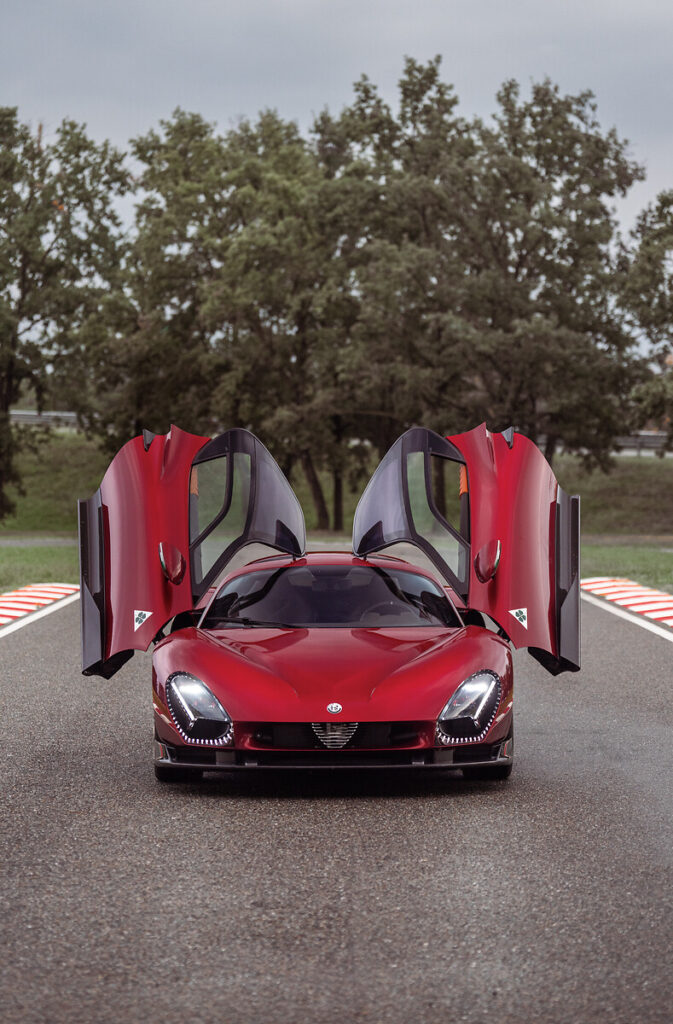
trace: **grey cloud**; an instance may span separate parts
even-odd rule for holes
[[[178,106],[198,111],[225,129],[242,115],[252,116],[269,105],[305,126],[325,104],[335,111],[350,100],[352,82],[365,72],[393,105],[405,53],[425,61],[438,52],[444,56],[444,76],[455,85],[463,113],[488,115],[495,107],[494,94],[504,79],[516,77],[524,87],[548,74],[565,92],[590,88],[597,94],[599,119],[631,140],[635,156],[648,165],[651,184],[637,191],[648,198],[668,183],[673,154],[670,114],[673,86],[670,64],[673,10],[655,0],[570,0],[542,5],[538,1],[466,0],[344,0],[330,3],[311,0],[251,0],[244,4],[211,0],[118,2],[5,0],[0,48],[0,102],[18,104],[23,117],[54,127],[64,115],[86,122],[94,135],[111,137],[118,145],[155,124]]]

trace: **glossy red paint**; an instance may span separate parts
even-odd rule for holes
[[[194,456],[210,439],[190,434],[172,426],[168,435],[155,435],[146,449],[142,436],[128,442],[112,461],[101,483],[100,494],[105,514],[106,533],[107,631],[105,659],[127,649],[146,650],[156,633],[169,618],[192,607],[192,592],[189,565],[189,473]],[[186,561],[186,570],[180,583],[171,583],[161,571],[159,544],[177,549]],[[145,619],[138,612],[149,613]]]
[[[448,437],[466,460],[469,486],[472,563],[470,567],[469,606],[489,615],[504,627],[516,647],[538,647],[554,655],[558,654],[555,595],[555,521],[558,484],[550,466],[538,448],[525,436],[514,432],[511,448],[504,435],[489,432],[482,424],[469,432]],[[485,545],[497,540],[501,543],[500,562],[493,578],[484,583],[479,580],[474,567],[474,557]],[[512,613],[519,609],[526,609],[527,625],[523,625]]]
[[[422,427],[412,427],[393,444],[373,474],[357,506],[353,526],[353,550],[363,557],[399,544],[413,545],[424,553],[448,583],[462,595],[471,611],[489,614],[518,647],[525,647],[549,672],[578,671],[580,664],[579,558],[579,496],[565,494],[538,448],[511,428],[500,434],[490,434],[484,424],[467,433],[444,438]],[[460,521],[449,523],[442,512],[444,470],[449,463],[460,464],[459,491],[461,498]]]
[[[453,749],[474,749],[474,763],[509,771],[512,720],[512,657],[506,634],[554,673],[579,667],[579,600],[575,592],[578,577],[579,499],[565,495],[536,445],[512,431],[492,435],[484,426],[446,439],[416,427],[396,441],[362,497],[362,525],[352,543],[360,555],[334,551],[306,554],[302,509],[276,463],[255,436],[237,428],[212,440],[172,428],[167,436],[145,434],[128,443],[112,462],[98,492],[80,507],[80,547],[82,554],[83,669],[109,678],[135,650],[146,649],[165,624],[181,612],[192,612],[173,622],[174,632],[156,645],[153,657],[153,690],[156,735],[155,762],[160,779],[166,771],[255,764],[254,750],[281,753],[296,738],[312,743],[292,766],[319,762],[323,751],[306,723],[386,723],[396,728],[369,727],[359,733],[363,745],[381,737],[379,751],[408,750],[406,758],[382,760],[387,764],[452,766]],[[248,553],[241,549],[253,542],[281,552],[230,571],[226,579],[289,565],[404,566],[436,581],[438,571],[453,585],[445,590],[468,622],[481,621],[480,610],[501,625],[501,637],[480,625],[396,627],[282,627],[233,626],[207,631],[192,625],[220,589],[209,584]],[[233,719],[234,752],[222,732],[217,759],[208,741],[190,742],[176,727],[166,698],[166,679],[179,670],[194,675],[205,683]],[[501,679],[500,704],[486,735],[438,746],[435,724],[442,709],[464,679],[486,668]],[[468,485],[470,520],[468,529],[466,500],[461,499],[461,524],[448,525],[433,497],[434,456],[460,465],[461,496]],[[209,499],[207,469],[190,485],[190,471],[217,460],[227,487],[218,513],[219,490]],[[428,516],[456,549],[444,560],[425,521]],[[365,747],[355,742],[340,753],[325,747],[332,763],[344,764]],[[393,543],[402,543],[403,559],[376,553]],[[243,515],[232,502],[234,494],[244,497]],[[207,746],[200,761],[185,752]],[[443,750],[416,759],[414,749]],[[326,709],[335,702],[342,707],[335,715]],[[423,563],[414,566],[414,551]]]
[[[305,549],[305,526],[300,504],[276,462],[255,436],[239,427],[211,439],[189,434],[173,426],[167,436],[145,433],[126,444],[112,462],[98,491],[88,500],[79,502],[80,556],[83,672],[110,677],[138,649],[145,649],[170,617],[193,606],[240,549],[253,542],[298,556]]]
[[[235,724],[236,746],[250,744],[250,731],[244,723],[340,721],[377,722],[414,721],[429,723],[425,732],[434,740],[434,723],[449,698],[464,678],[486,667],[499,674],[503,688],[500,710],[485,742],[506,737],[509,726],[512,696],[512,662],[508,643],[483,628],[470,626],[451,630],[438,627],[370,628],[232,628],[208,632],[193,628],[182,629],[157,645],[154,654],[154,692],[157,734],[165,741],[179,746],[183,744],[172,723],[165,699],[165,681],[174,671],[188,671],[206,683],[227,710]],[[332,552],[307,555],[294,564],[367,564],[345,553]],[[289,562],[287,557],[259,560],[231,577]],[[325,707],[335,700],[342,705],[341,713],[329,717]],[[395,560],[379,557],[372,560],[379,564]]]

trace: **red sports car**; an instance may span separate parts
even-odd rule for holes
[[[211,440],[172,428],[166,436],[143,432],[116,455],[94,497],[79,503],[83,672],[109,678],[134,654],[154,642],[153,675],[155,773],[161,781],[185,781],[209,771],[278,767],[294,768],[385,767],[461,769],[465,776],[504,779],[511,773],[513,754],[513,688],[511,646],[524,647],[552,674],[579,669],[579,498],[565,495],[535,444],[511,430],[493,435],[484,426],[446,439],[424,428],[412,428],[391,447],[369,482],[355,513],[352,552],[305,552],[305,521],[297,498],[267,449],[248,431],[237,428]]]

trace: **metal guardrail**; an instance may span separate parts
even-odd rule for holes
[[[663,451],[666,445],[667,435],[665,431],[642,431],[629,436],[623,436],[615,439],[615,448],[620,451],[634,451],[639,455],[643,452],[656,452]]]
[[[44,411],[15,409],[10,411],[10,422],[15,424],[24,425],[39,425],[77,427],[77,414],[69,411]]]

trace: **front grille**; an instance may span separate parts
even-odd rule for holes
[[[300,750],[351,749],[370,749],[413,748],[423,745],[422,734],[422,723],[406,722],[383,723],[379,722],[353,723],[330,722],[326,723],[259,723],[243,727],[250,730],[251,746],[258,749],[263,748]],[[326,725],[335,728],[345,728],[352,731],[343,744],[332,743],[331,745],[322,741],[317,731]]]
[[[352,739],[358,727],[358,723],[331,722],[325,723],[311,723],[311,727],[314,733],[322,744],[329,749],[342,749]]]

